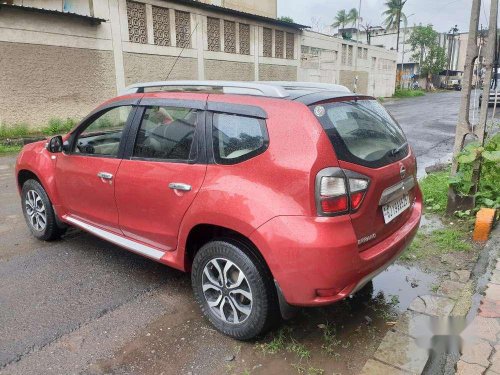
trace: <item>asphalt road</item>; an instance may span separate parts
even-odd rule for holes
[[[193,301],[188,276],[118,248],[92,236],[76,230],[71,231],[62,240],[51,243],[38,242],[30,236],[23,219],[13,174],[15,156],[0,157],[0,335],[0,374],[130,373],[214,373],[223,365],[228,354],[232,353],[239,344],[215,332],[201,317]],[[452,147],[459,102],[459,93],[449,92],[387,103],[387,107],[402,125],[419,159],[420,167],[448,157]]]
[[[460,92],[450,92],[430,94],[424,96],[411,99],[405,99],[388,102],[385,106],[398,121],[403,128],[408,140],[417,156],[419,171],[419,177],[423,175],[427,166],[434,164],[438,161],[443,162],[450,160],[454,142],[454,136],[458,117],[460,98]]]

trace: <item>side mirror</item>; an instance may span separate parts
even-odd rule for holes
[[[61,136],[53,136],[49,141],[47,145],[47,150],[52,153],[59,153],[63,151],[63,141]]]

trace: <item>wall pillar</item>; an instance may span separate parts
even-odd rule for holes
[[[205,78],[204,53],[204,41],[203,32],[205,27],[204,25],[206,18],[201,15],[196,15],[196,30],[195,34],[197,51],[197,57],[198,79],[203,81]]]
[[[251,53],[253,52],[254,56],[254,80],[257,81],[259,80],[259,66],[260,44],[261,46],[260,39],[260,32],[261,28],[258,26],[250,26],[252,31],[251,34],[251,44],[252,48]]]
[[[126,11],[126,0],[109,0],[110,19],[113,51],[116,83],[116,90],[119,94],[125,87],[125,80],[123,56],[122,39],[121,30],[120,7],[124,7]]]

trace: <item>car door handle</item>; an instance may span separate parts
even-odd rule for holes
[[[99,178],[107,180],[111,180],[113,177],[114,176],[110,173],[106,172],[98,172],[97,175]]]
[[[182,191],[190,191],[192,187],[190,185],[183,183],[179,183],[173,182],[168,185],[170,189]]]

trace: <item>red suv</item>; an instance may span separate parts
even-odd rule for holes
[[[42,240],[52,240],[62,235],[68,225],[82,229],[124,248],[180,270],[190,272],[195,297],[204,314],[219,331],[238,339],[249,339],[267,330],[278,317],[288,315],[292,306],[319,306],[333,303],[353,294],[396,259],[410,243],[418,228],[421,216],[422,200],[416,177],[416,159],[397,123],[374,98],[351,93],[342,86],[305,83],[261,83],[198,81],[173,81],[140,84],[129,87],[126,94],[108,101],[95,110],[67,135],[25,146],[17,159],[16,174],[25,218],[33,235]]]

